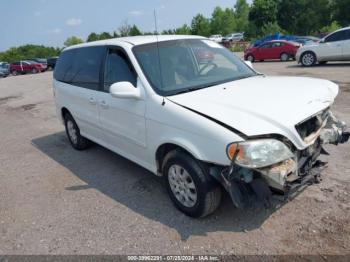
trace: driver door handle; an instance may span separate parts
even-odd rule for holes
[[[93,105],[97,104],[96,103],[96,101],[94,97],[90,97],[89,99],[89,103]]]
[[[106,101],[105,100],[101,100],[100,103],[101,107],[105,109],[109,109],[107,108],[109,107]]]

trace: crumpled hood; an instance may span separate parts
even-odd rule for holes
[[[338,86],[330,81],[326,80],[301,77],[274,77],[256,76],[223,84],[208,88],[169,97],[171,101],[210,117],[234,128],[247,136],[253,136],[269,134],[279,134],[284,136],[291,140],[297,148],[302,149],[307,146],[302,140],[295,129],[295,125],[300,122],[331,105],[338,93]]]

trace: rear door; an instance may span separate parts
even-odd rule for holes
[[[345,35],[344,37],[345,39],[343,40],[342,47],[342,56],[343,60],[350,60],[350,29],[346,29],[348,30],[343,30],[345,31]]]
[[[105,46],[95,46],[89,47],[77,48],[65,51],[61,55],[54,73],[54,76],[56,80],[63,82],[56,91],[56,99],[71,112],[79,127],[82,135],[95,140],[100,138],[102,130],[99,120],[99,111],[98,104],[100,92],[100,76],[102,63],[105,53]]]

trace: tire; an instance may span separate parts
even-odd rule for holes
[[[65,113],[64,120],[66,132],[68,138],[73,148],[80,151],[85,149],[89,147],[91,143],[90,140],[87,139],[82,136],[81,136],[79,128],[76,123],[73,117],[69,113]]]
[[[14,76],[17,76],[18,74],[17,70],[14,70],[10,73]]]
[[[33,74],[39,73],[38,72],[38,70],[34,68],[31,70],[32,75]]]
[[[215,211],[219,205],[221,200],[221,188],[217,181],[208,174],[200,163],[187,153],[177,149],[168,153],[163,160],[163,166],[162,168],[163,176],[167,190],[171,200],[177,208],[188,216],[197,218],[200,217],[204,217]]]
[[[283,63],[284,62],[288,61],[290,57],[289,56],[287,53],[283,53],[280,55],[280,59]]]
[[[306,67],[312,66],[316,64],[317,60],[316,55],[312,52],[307,52],[303,53],[300,59],[301,64]]]
[[[52,71],[54,69],[50,66],[48,66],[47,69],[47,71]]]
[[[248,54],[246,58],[246,60],[252,62],[252,64],[255,60],[255,58],[252,54]]]

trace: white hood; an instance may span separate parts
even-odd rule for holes
[[[301,77],[273,77],[257,76],[203,89],[169,97],[171,101],[204,114],[236,129],[248,136],[253,136],[269,134],[279,134],[284,136],[291,140],[297,148],[302,149],[306,146],[295,129],[295,125],[314,114],[326,108],[332,104],[338,92],[338,86],[327,80],[316,79]]]

